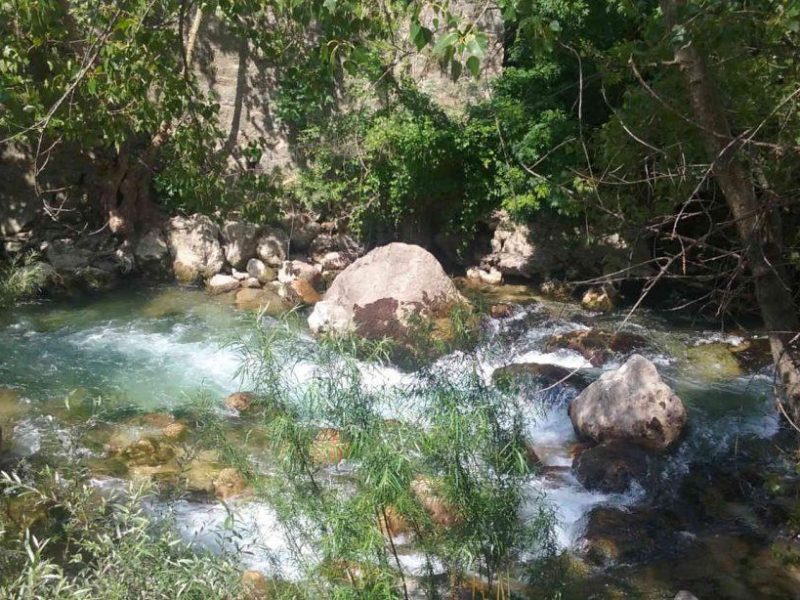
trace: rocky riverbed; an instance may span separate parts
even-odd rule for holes
[[[792,561],[795,540],[786,533],[798,487],[781,436],[771,394],[771,374],[759,338],[729,336],[644,311],[625,324],[618,316],[587,312],[578,305],[545,299],[524,287],[460,283],[463,295],[483,298],[487,309],[480,321],[485,340],[474,350],[486,380],[515,385],[526,406],[525,434],[540,469],[528,488],[531,499],[543,499],[556,515],[555,541],[570,575],[558,584],[564,597],[621,597],[670,598],[687,589],[700,598],[800,598],[800,581]],[[236,550],[243,567],[288,580],[303,575],[295,550],[282,534],[273,510],[246,482],[222,452],[195,447],[202,410],[219,415],[225,437],[249,449],[251,462],[269,475],[271,459],[259,420],[251,418],[247,395],[227,398],[254,385],[239,372],[240,356],[226,343],[253,334],[254,313],[237,304],[237,290],[213,295],[204,290],[170,286],[119,290],[96,300],[44,301],[21,306],[2,317],[0,340],[0,420],[6,461],[44,457],[57,463],[86,462],[98,489],[123,489],[128,481],[145,480],[157,485],[150,505],[155,514],[170,514],[184,539],[215,551]],[[685,425],[665,451],[609,444],[597,446],[578,436],[569,413],[570,402],[602,375],[616,371],[634,354],[651,363],[686,408]],[[320,430],[319,453],[327,477],[347,478],[348,460],[334,433]],[[371,386],[400,389],[416,375],[389,365],[362,364]],[[396,539],[404,566],[410,574],[419,573],[423,562],[408,537]],[[414,419],[408,408],[386,407],[386,419]],[[290,375],[300,388],[309,371],[300,361]],[[458,364],[460,351],[438,358],[441,368]],[[303,317],[293,327],[312,345]]]

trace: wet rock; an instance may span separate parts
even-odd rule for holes
[[[573,469],[577,478],[583,486],[590,490],[595,490],[607,493],[622,493],[628,490],[634,481],[646,485],[648,477],[651,473],[650,462],[655,459],[650,453],[639,445],[623,442],[614,441],[605,443],[584,450],[579,454],[573,465]]]
[[[443,527],[451,527],[462,523],[462,518],[458,513],[455,506],[445,498],[441,491],[441,482],[429,477],[418,476],[411,483],[411,492],[430,517],[434,524]]]
[[[755,373],[773,364],[773,360],[769,338],[765,337],[748,339],[733,347],[731,349],[741,369],[747,373]]]
[[[553,336],[545,342],[545,349],[550,352],[559,349],[568,349],[579,353],[590,362],[593,366],[598,367],[604,365],[613,355],[627,355],[635,350],[647,347],[647,341],[642,336],[628,332],[619,332],[615,333],[601,330],[592,329],[590,330],[576,330]]]
[[[250,392],[235,392],[225,398],[224,403],[227,408],[241,412],[245,412],[250,409],[255,399],[255,395]]]
[[[199,452],[186,466],[182,473],[187,491],[196,493],[207,494],[214,494],[214,483],[222,469],[219,464],[219,457],[217,452],[213,450],[205,450]]]
[[[224,243],[224,248],[225,256],[229,264],[236,268],[243,268],[246,264],[248,260],[256,256],[259,239],[259,229],[255,224],[242,221],[226,221],[222,228],[222,235]]]
[[[150,438],[142,438],[132,443],[123,450],[121,454],[124,460],[128,463],[129,467],[154,466],[162,465],[174,458],[175,452],[171,446],[163,444],[156,439]]]
[[[641,562],[675,554],[686,544],[686,540],[680,534],[682,523],[675,521],[671,513],[645,507],[628,510],[604,506],[600,506],[590,511],[584,541],[584,547],[590,560],[598,564]]]
[[[244,477],[235,468],[223,468],[217,475],[213,482],[214,493],[219,500],[226,500],[241,496],[248,492],[247,483]]]
[[[411,526],[405,517],[398,512],[396,508],[392,506],[388,506],[383,510],[383,514],[380,516],[379,523],[380,528],[384,535],[390,536],[394,538],[403,535],[409,534],[412,530]]]
[[[339,430],[331,428],[321,428],[313,440],[309,453],[312,462],[318,465],[336,465],[349,455],[350,445],[343,439]]]
[[[551,385],[559,383],[581,390],[586,389],[593,379],[580,370],[569,369],[558,365],[537,363],[515,363],[496,369],[492,376],[495,382],[501,385],[507,382],[513,382],[522,378],[533,378],[546,385]]]
[[[613,311],[615,307],[614,296],[609,287],[607,286],[601,288],[591,288],[584,293],[581,300],[581,306],[587,310],[598,312],[609,312]]]
[[[233,276],[222,274],[216,274],[209,279],[206,285],[206,288],[209,293],[213,295],[217,295],[235,290],[241,286],[241,282]]]
[[[547,297],[560,302],[572,302],[572,287],[561,281],[549,279],[540,284],[539,290],[541,294]]]
[[[281,230],[276,228],[266,228],[259,239],[257,246],[257,256],[266,266],[273,267],[280,267],[282,263],[286,260],[289,240],[285,233]]]
[[[168,237],[170,252],[173,259],[173,270],[177,279],[182,283],[194,283],[201,279],[209,279],[222,270],[225,262],[224,254],[219,241],[219,228],[207,216],[196,214],[188,217],[177,216],[171,219],[168,225]]]
[[[663,381],[652,362],[635,353],[620,369],[605,373],[571,402],[569,412],[573,425],[578,433],[599,443],[612,440],[626,440],[659,449],[664,449],[675,443],[681,435],[686,422],[687,416],[683,403]]]
[[[268,600],[273,596],[270,592],[270,584],[266,577],[261,572],[253,570],[248,570],[243,572],[241,580],[242,592],[242,600]]]
[[[735,356],[731,346],[724,343],[708,343],[691,347],[686,350],[685,364],[683,371],[692,377],[705,381],[735,379],[743,374],[740,365]]]
[[[469,267],[466,272],[466,277],[471,280],[477,281],[489,285],[498,285],[502,283],[503,279],[503,275],[499,270],[494,267],[490,267],[486,269],[483,269],[479,267]]]
[[[277,274],[276,270],[268,266],[260,259],[255,258],[249,260],[246,267],[247,272],[250,277],[258,280],[262,284],[264,284],[273,281],[277,278]]]
[[[188,431],[188,428],[186,424],[179,422],[175,422],[169,424],[163,428],[162,433],[165,438],[177,441],[185,438]]]
[[[489,313],[492,318],[500,319],[504,319],[512,317],[515,311],[515,307],[511,304],[507,303],[497,303],[490,306]]]
[[[254,289],[256,288],[260,288],[262,284],[257,278],[249,277],[242,281],[242,287]]]
[[[308,282],[313,287],[319,284],[321,277],[321,269],[318,265],[314,265],[298,260],[293,260],[284,262],[278,272],[278,281],[281,283],[289,284],[297,280],[302,280]]]
[[[242,288],[236,294],[235,299],[235,303],[238,308],[248,310],[264,311],[265,314],[272,316],[278,316],[287,312],[292,307],[276,292],[267,288],[258,289],[250,288]]]
[[[393,243],[374,250],[352,264],[337,277],[309,318],[309,325],[314,332],[331,331],[341,332],[354,331],[369,338],[393,337],[401,340],[405,337],[410,316],[425,319],[447,316],[451,308],[464,300],[435,258],[421,247],[400,243]]]
[[[675,595],[674,600],[697,600],[699,599],[690,592],[685,590],[681,590]]]

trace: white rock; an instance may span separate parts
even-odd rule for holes
[[[581,434],[599,443],[614,440],[626,440],[659,449],[666,448],[678,440],[686,423],[687,413],[681,400],[661,378],[652,362],[635,353],[618,370],[606,372],[571,402],[569,413],[574,427]]]
[[[207,289],[210,294],[215,295],[235,290],[239,288],[241,284],[241,282],[232,276],[223,274],[215,274],[207,283]]]

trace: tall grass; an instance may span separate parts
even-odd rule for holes
[[[23,258],[15,260],[4,266],[0,265],[0,310],[8,308],[24,297],[30,296],[39,292],[47,282],[48,270],[42,263],[36,261],[34,255],[29,255]]]
[[[235,597],[239,588],[239,571],[230,557],[215,556],[190,549],[171,532],[168,522],[153,520],[144,509],[145,489],[131,488],[108,498],[73,472],[69,477],[46,468],[35,477],[24,479],[15,474],[1,473],[0,478],[4,509],[0,514],[0,598],[12,600],[47,599],[92,600],[177,599],[227,599]]]

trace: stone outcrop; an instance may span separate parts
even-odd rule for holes
[[[652,362],[635,353],[623,366],[614,371],[605,373],[581,393],[570,405],[569,412],[574,427],[579,434],[598,443],[614,440],[623,440],[658,449],[666,449],[679,439],[687,420],[686,410],[682,402],[661,378]]]
[[[248,261],[246,267],[247,273],[250,277],[255,279],[262,284],[267,283],[276,279],[277,275],[274,269],[266,265],[261,259],[253,258]]]
[[[219,241],[220,232],[218,227],[208,216],[196,214],[188,217],[179,216],[171,219],[168,225],[169,248],[173,261],[172,267],[176,277],[181,283],[194,283],[202,279],[209,279],[221,271],[225,263],[225,257]]]
[[[314,332],[331,331],[341,332],[354,331],[368,338],[392,337],[402,339],[406,333],[411,315],[427,318],[446,316],[449,308],[464,300],[436,259],[421,247],[399,243],[393,243],[375,249],[356,261],[339,274],[309,317],[309,325]]]

